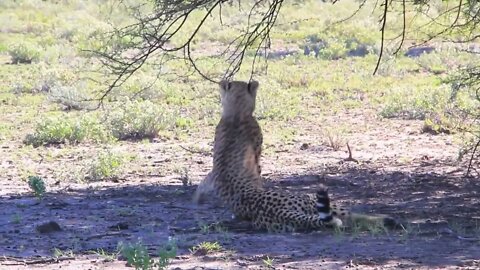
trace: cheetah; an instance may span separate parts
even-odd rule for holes
[[[248,133],[242,136],[247,139],[244,143],[249,145],[248,159],[244,160],[248,162],[245,168],[249,170],[256,176],[252,178],[252,183],[262,186],[263,182],[261,176],[261,169],[260,160],[263,142],[263,135],[258,122],[252,114],[255,107],[256,93],[258,86],[258,82],[254,81],[250,82],[251,91],[248,93],[252,96],[244,102],[249,106],[253,106],[251,115],[245,119],[248,126],[245,126],[245,129]],[[198,204],[203,202],[205,196],[211,194],[214,190],[214,183],[217,176],[216,171],[212,170],[207,175],[204,180],[200,183],[195,192],[193,199],[194,203]],[[232,116],[227,117],[222,117],[216,129],[215,136],[215,142],[222,140],[223,128],[225,125],[225,120]],[[230,115],[239,114],[234,111],[228,111],[228,108],[223,114]],[[215,143],[214,148],[214,153],[219,151],[216,149],[221,145]],[[223,82],[223,86],[227,86],[227,82]],[[225,95],[221,94],[222,99]]]
[[[259,82],[253,81],[249,82],[235,81],[221,81],[220,90],[222,109],[221,119],[216,128],[214,144],[213,163],[213,169],[197,189],[194,200],[207,191],[213,191],[231,209],[235,216],[252,222],[253,226],[257,229],[276,232],[312,230],[320,229],[329,226],[339,227],[343,226],[342,220],[357,219],[362,220],[371,218],[367,216],[354,214],[345,209],[331,205],[327,189],[323,187],[319,188],[315,194],[294,194],[284,191],[275,191],[266,189],[261,178],[259,160],[261,152],[261,143],[263,139],[259,125],[253,115]],[[374,219],[388,220],[379,217]]]

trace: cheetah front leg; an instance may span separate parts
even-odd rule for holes
[[[193,201],[195,204],[199,204],[203,203],[206,195],[211,194],[212,194],[215,189],[214,188],[215,173],[212,169],[207,175],[200,183],[197,187],[197,188],[193,196]]]

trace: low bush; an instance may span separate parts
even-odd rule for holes
[[[165,108],[150,101],[131,100],[126,98],[119,104],[121,104],[119,108],[115,109],[107,116],[108,128],[112,135],[116,138],[121,140],[134,139],[154,138],[158,135],[159,131],[166,130],[173,127],[175,124],[175,114]]]
[[[68,118],[64,116],[59,117],[52,117],[44,119],[38,123],[33,134],[29,134],[24,138],[24,143],[36,147],[57,144],[62,144],[66,143],[73,144],[88,140],[95,141],[108,141],[111,137],[101,124],[95,117],[89,116],[85,116],[79,119],[77,118]]]
[[[31,42],[24,42],[26,41],[22,42],[11,44],[7,50],[7,52],[10,56],[13,64],[30,63],[34,62],[39,60],[41,53],[41,47]]]

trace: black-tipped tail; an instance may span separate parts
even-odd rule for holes
[[[329,214],[331,209],[330,208],[330,200],[329,198],[327,189],[323,188],[317,191],[316,196],[317,201],[316,204],[317,211],[321,213],[325,213]]]

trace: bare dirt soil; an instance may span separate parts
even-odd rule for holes
[[[153,142],[147,143],[124,142],[119,146],[146,157],[147,162],[143,166],[158,168],[147,175],[133,170],[116,183],[64,183],[49,179],[49,191],[41,201],[34,197],[23,180],[16,173],[16,162],[8,158],[22,145],[5,142],[0,146],[1,165],[6,173],[0,180],[0,269],[119,269],[128,268],[124,259],[108,260],[91,251],[101,249],[114,253],[119,242],[135,242],[139,239],[154,255],[159,246],[174,236],[180,251],[170,265],[170,269],[267,269],[269,260],[274,269],[480,269],[480,182],[478,177],[464,178],[465,164],[457,162],[458,147],[453,143],[453,137],[446,135],[435,136],[421,133],[421,123],[417,121],[385,120],[363,114],[350,114],[323,120],[325,124],[337,122],[341,118],[344,123],[359,127],[348,138],[354,157],[359,163],[344,161],[348,155],[344,146],[338,152],[325,144],[320,126],[310,125],[305,120],[291,123],[292,127],[298,126],[300,131],[292,142],[281,146],[266,146],[265,155],[262,159],[263,173],[269,185],[298,192],[312,192],[320,183],[328,186],[332,198],[360,212],[386,214],[408,222],[406,230],[383,232],[341,232],[325,231],[312,233],[270,234],[233,228],[216,229],[205,225],[229,219],[230,214],[218,203],[209,203],[199,206],[192,205],[191,198],[197,182],[205,176],[211,167],[211,156],[200,152],[188,151],[172,143]],[[184,185],[177,175],[163,175],[160,167],[167,163],[182,164],[189,167],[189,177],[195,185]],[[222,251],[205,254],[192,253],[188,250],[202,241],[221,243]],[[67,155],[63,160],[38,163],[38,168],[47,174],[69,164],[76,157]],[[35,231],[36,225],[55,220],[63,230],[44,234]],[[204,137],[188,144],[211,146],[211,139]],[[73,251],[58,258],[53,257],[53,248]]]

